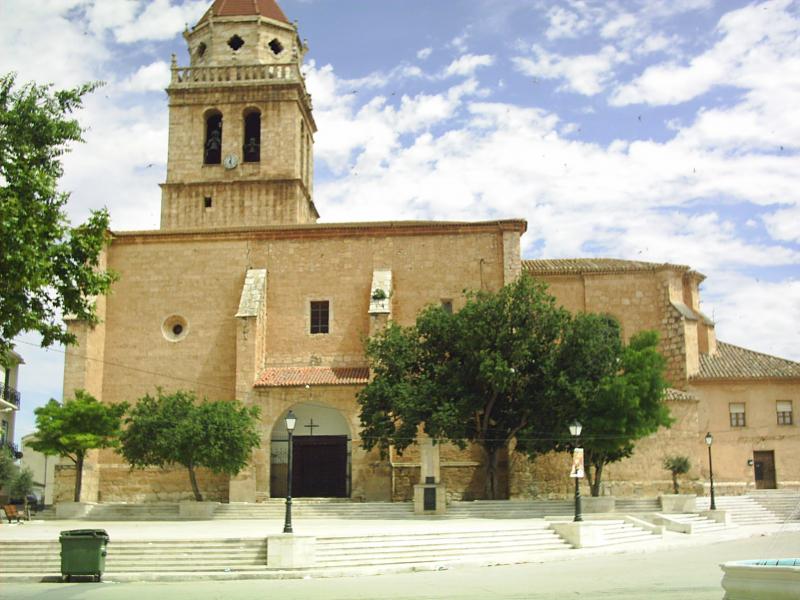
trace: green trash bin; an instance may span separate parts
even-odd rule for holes
[[[90,576],[96,581],[100,581],[105,568],[105,561],[107,552],[106,548],[110,538],[105,530],[99,529],[76,530],[62,531],[59,539],[61,547],[61,568],[62,580],[69,582],[72,576]]]

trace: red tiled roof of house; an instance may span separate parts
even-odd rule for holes
[[[716,354],[701,354],[699,373],[691,377],[692,380],[725,379],[791,378],[800,378],[800,363],[750,350],[722,342],[718,342]]]
[[[369,367],[282,367],[278,368],[268,368],[263,371],[254,387],[291,387],[307,385],[345,385],[366,384],[369,380]]]
[[[257,15],[279,21],[289,23],[288,19],[275,0],[215,0],[214,4],[204,15],[200,20],[200,24],[204,22],[212,15],[216,17],[241,16],[246,16]]]

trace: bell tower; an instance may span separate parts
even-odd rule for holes
[[[171,83],[167,89],[169,100],[169,137],[167,179],[162,186],[161,229],[201,229],[314,223],[319,216],[313,202],[313,139],[316,129],[301,67],[307,46],[274,0],[217,0],[196,25],[184,33],[190,56],[189,67],[179,66],[173,55]]]

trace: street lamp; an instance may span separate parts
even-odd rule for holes
[[[712,433],[708,432],[705,437],[705,442],[708,447],[709,473],[710,477],[710,510],[716,510],[714,485],[713,472],[712,457],[711,448],[713,442],[713,438]]]
[[[292,460],[293,438],[293,432],[295,428],[297,419],[291,409],[285,417],[285,422],[288,435],[288,458],[287,481],[287,496],[286,501],[284,533],[293,533],[291,509],[292,509]]]
[[[573,472],[572,476],[575,478],[575,511],[574,522],[580,522],[583,520],[582,515],[580,488],[580,477],[582,476],[579,470],[579,466],[577,459],[577,450],[579,449],[580,441],[580,436],[582,429],[582,425],[576,420],[569,426],[569,430],[574,439]]]

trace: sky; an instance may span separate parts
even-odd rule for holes
[[[304,68],[319,130],[315,139],[315,201],[323,221],[434,219],[453,220],[527,219],[529,229],[522,241],[524,258],[603,257],[685,264],[708,276],[701,289],[703,311],[715,320],[718,340],[800,361],[800,0],[278,0],[310,45]],[[157,229],[167,154],[167,87],[171,53],[189,65],[182,31],[197,22],[212,0],[0,0],[0,72],[16,71],[20,80],[70,87],[91,80],[106,84],[87,99],[79,120],[88,128],[84,142],[65,156],[62,189],[71,192],[68,214],[76,225],[94,208],[109,207],[113,230]],[[23,407],[17,419],[17,438],[34,430],[33,409],[51,398],[61,399],[63,348],[40,349],[34,334],[17,338],[17,349],[26,361],[19,376]]]

